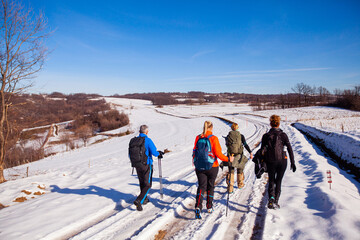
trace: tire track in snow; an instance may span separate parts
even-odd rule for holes
[[[116,238],[116,236],[121,236],[121,238],[131,238],[140,234],[152,225],[155,220],[170,212],[174,213],[175,206],[180,205],[182,201],[190,198],[195,185],[196,177],[192,169],[190,171],[181,176],[181,179],[189,179],[188,183],[185,187],[177,182],[169,184],[164,183],[164,199],[160,199],[160,195],[156,192],[152,194],[151,208],[147,204],[142,212],[137,212],[132,202],[130,203],[123,201],[117,206],[120,212],[113,210],[113,214],[94,225],[89,227],[89,228],[73,238],[74,239],[100,239],[109,239]],[[132,232],[132,230],[126,231],[127,227],[135,224],[140,226],[136,232]],[[162,209],[154,215],[155,208]]]

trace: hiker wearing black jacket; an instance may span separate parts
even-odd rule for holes
[[[268,204],[268,208],[272,209],[276,208],[280,208],[278,203],[281,191],[281,184],[287,165],[287,156],[284,148],[286,145],[290,158],[291,165],[290,168],[294,173],[296,170],[293,151],[291,146],[287,135],[279,128],[280,124],[280,117],[276,115],[272,115],[270,118],[270,122],[271,128],[268,133],[264,134],[262,138],[261,147],[262,153],[264,154],[268,172],[269,179],[268,190],[269,200]]]

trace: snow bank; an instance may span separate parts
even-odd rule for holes
[[[359,124],[360,120],[360,112],[343,109],[339,108],[322,106],[313,106],[311,107],[304,107],[284,109],[267,110],[263,111],[249,112],[250,114],[254,114],[260,115],[267,118],[274,114],[280,115],[282,120],[283,121],[292,123],[296,122],[300,122],[309,126],[323,129],[327,131],[334,131],[345,132],[355,136],[360,137],[360,128]]]
[[[354,164],[358,168],[360,168],[360,140],[358,137],[343,133],[326,131],[325,130],[321,130],[317,128],[308,126],[301,123],[295,123],[294,126],[301,131],[304,131],[312,137],[319,140],[325,147],[331,150],[340,158],[345,161],[349,163]]]

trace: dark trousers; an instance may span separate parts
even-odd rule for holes
[[[269,198],[274,197],[276,202],[278,202],[280,196],[282,179],[284,175],[287,166],[287,162],[285,161],[281,161],[277,162],[268,162],[267,165],[268,174],[269,178],[268,191]]]
[[[139,201],[142,205],[152,185],[152,181],[153,167],[152,165],[142,165],[137,167],[136,168],[136,169],[139,181],[140,189],[140,194],[137,198],[136,201]]]
[[[199,186],[198,186],[196,199],[195,208],[199,208],[202,209],[202,203],[205,191],[206,193],[207,191],[207,203],[206,205],[208,209],[212,208],[212,205],[214,193],[215,182],[219,169],[219,167],[213,167],[209,170],[201,171],[196,170],[196,174],[198,179],[198,182]]]

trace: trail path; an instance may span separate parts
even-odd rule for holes
[[[214,207],[215,211],[210,215],[204,214],[203,220],[195,220],[194,215],[193,208],[197,185],[196,186],[197,179],[194,171],[191,166],[177,174],[164,179],[164,197],[162,200],[157,190],[157,184],[154,185],[151,193],[150,191],[151,203],[145,206],[142,212],[135,212],[132,201],[128,202],[123,201],[116,207],[120,212],[108,218],[89,228],[73,238],[74,239],[116,239],[137,238],[141,239],[156,235],[162,230],[165,234],[165,239],[173,238],[178,239],[202,239],[232,237],[238,235],[237,229],[246,219],[249,224],[242,226],[245,228],[252,228],[256,217],[256,205],[253,210],[250,204],[257,205],[258,199],[256,195],[256,201],[252,203],[254,196],[254,184],[261,185],[260,181],[255,182],[255,178],[252,167],[252,164],[248,164],[245,170],[246,181],[246,186],[242,189],[237,189],[230,199],[230,207],[228,216],[225,215],[227,194],[226,187],[225,174],[227,170],[220,171],[218,176],[214,202]],[[257,143],[267,128],[265,124],[259,122],[255,123],[250,123],[245,132],[248,144],[252,147]],[[212,120],[217,122],[216,128],[229,128],[225,122],[214,119]],[[170,156],[165,156],[165,158],[181,158],[182,152],[174,153]],[[191,140],[191,144],[187,147],[187,151],[191,154],[193,144]],[[135,232],[132,226],[135,224],[138,228]],[[238,118],[237,121],[244,122],[247,120]],[[167,159],[163,159],[163,164],[166,164]],[[247,213],[252,212],[252,217]],[[182,115],[179,119],[185,119]],[[171,134],[178,134],[176,131]],[[229,231],[229,226],[232,231]]]

